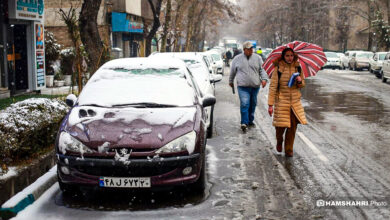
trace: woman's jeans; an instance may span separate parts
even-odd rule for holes
[[[255,111],[257,104],[257,96],[260,89],[261,88],[243,87],[238,86],[238,92],[240,100],[241,123],[241,124],[245,124],[248,125],[249,123],[253,123],[254,119]]]

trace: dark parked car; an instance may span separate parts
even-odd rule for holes
[[[215,97],[211,96],[200,97],[199,89],[184,62],[173,58],[169,59],[157,59],[151,58],[130,58],[113,60],[105,64],[92,76],[78,98],[73,95],[67,96],[67,104],[72,107],[62,123],[56,141],[56,151],[58,159],[58,180],[61,190],[71,192],[82,186],[97,188],[149,188],[189,184],[195,189],[203,190],[205,186],[205,162],[206,132],[204,107],[215,105]]]

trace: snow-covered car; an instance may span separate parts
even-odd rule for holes
[[[327,60],[326,64],[322,67],[325,68],[330,68],[334,69],[336,68],[340,69],[342,68],[341,61],[337,53],[333,52],[325,52],[325,53]]]
[[[263,50],[263,54],[267,59],[268,55],[274,50],[271,48],[266,48],[264,49]]]
[[[183,52],[179,53],[175,52],[169,53],[154,53],[152,56],[156,58],[163,57],[167,58],[171,57],[180,59],[184,61],[192,74],[194,78],[200,89],[202,97],[206,95],[215,95],[215,90],[214,83],[218,82],[222,80],[222,76],[215,74],[209,74],[207,66],[203,58],[204,58],[202,54],[197,52]],[[214,106],[210,106],[205,108],[207,118],[206,122],[207,130],[207,137],[212,137],[213,127],[213,122]]]
[[[114,188],[136,188],[141,189],[188,184],[195,189],[203,190],[205,186],[205,157],[206,139],[205,114],[203,108],[214,105],[216,100],[212,95],[201,97],[199,89],[183,61],[174,58],[166,59],[157,59],[151,58],[128,58],[113,60],[106,63],[91,77],[77,99],[73,94],[68,96],[66,102],[71,108],[61,124],[55,144],[57,158],[58,178],[59,186],[62,191],[69,192],[77,191],[80,187],[91,187],[95,189]]]
[[[209,53],[203,52],[202,55],[203,55],[203,59],[204,59],[207,64],[208,62],[208,66],[210,74],[217,74],[217,69],[215,65],[213,64],[213,60],[211,54]]]
[[[376,74],[379,78],[380,74],[383,64],[383,62],[387,53],[388,52],[377,52],[373,55],[375,56],[370,57],[369,62],[369,70],[370,72]]]
[[[374,54],[373,52],[365,51],[354,51],[356,52],[352,52],[352,56],[349,62],[349,69],[352,70],[357,71],[355,70],[369,69],[369,58],[373,56]]]
[[[215,70],[216,73],[224,75],[224,70],[225,64],[221,55],[218,50],[210,50],[206,52],[204,52],[210,55],[212,59],[212,65]]]
[[[382,70],[380,74],[380,76],[382,80],[383,83],[387,82],[387,79],[390,78],[390,52],[388,52],[387,54],[386,52],[385,60],[383,62]]]
[[[343,53],[337,52],[339,53],[336,53],[340,60],[341,68],[341,69],[345,69],[344,64],[343,66],[343,61],[345,58],[345,54]]]

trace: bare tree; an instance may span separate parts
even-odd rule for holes
[[[149,56],[151,53],[152,39],[154,38],[157,31],[160,26],[160,14],[162,2],[164,0],[148,0],[148,2],[152,11],[153,17],[153,23],[151,28],[150,31],[147,32],[147,31],[144,32],[146,36],[146,41],[145,56]]]
[[[88,55],[87,63],[90,68],[90,73],[93,74],[99,67],[103,63],[104,63],[107,58],[105,53],[107,52],[101,39],[99,34],[97,22],[97,18],[101,3],[101,0],[84,0],[81,10],[79,18],[80,36],[82,42]]]

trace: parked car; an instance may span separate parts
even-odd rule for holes
[[[216,69],[216,73],[224,75],[224,70],[225,64],[221,55],[218,50],[210,50],[206,52],[204,52],[211,55],[212,61],[212,66],[213,64],[215,71]]]
[[[184,61],[194,77],[196,82],[200,89],[202,98],[205,95],[215,95],[215,90],[214,83],[218,82],[222,80],[222,76],[218,74],[209,74],[208,68],[207,68],[206,64],[203,59],[204,58],[201,53],[193,52],[186,52],[178,53],[174,52],[172,53],[155,53],[151,55],[157,58],[162,57],[167,58],[171,57],[180,59]],[[213,121],[214,105],[209,107],[205,108],[207,120],[206,119],[207,133],[207,137],[212,137],[213,127]]]
[[[363,51],[357,51],[352,53],[352,57],[349,62],[349,69],[357,71],[355,70],[369,69],[369,58],[373,56],[374,55],[373,52]]]
[[[381,71],[383,64],[383,62],[387,53],[388,52],[378,52],[374,54],[374,56],[369,59],[370,67],[369,65],[369,70],[370,72],[375,74],[378,77],[380,77]]]
[[[380,74],[380,76],[382,80],[383,83],[387,82],[387,79],[390,78],[390,52],[388,52],[387,54],[386,52],[385,60],[383,62],[382,70]]]
[[[349,60],[351,59],[352,55],[352,51],[347,51],[344,53],[344,57],[341,57],[341,63],[342,69],[350,68],[349,67]]]
[[[106,63],[91,77],[77,99],[73,94],[68,96],[66,102],[71,109],[62,122],[55,143],[56,154],[58,159],[57,165],[58,181],[61,190],[67,192],[77,191],[81,187],[91,187],[95,189],[110,188],[150,188],[188,184],[196,190],[203,190],[205,186],[205,163],[206,133],[204,108],[215,104],[215,97],[210,95],[202,97],[194,78],[183,61],[175,59],[157,59],[151,58],[129,58],[113,60]]]
[[[217,68],[214,64],[213,66],[213,62],[212,57],[210,53],[203,52],[202,54],[203,56],[204,61],[207,63],[208,63],[208,67],[210,74],[217,74]]]
[[[325,68],[329,68],[336,69],[334,68],[342,69],[342,66],[341,61],[337,53],[333,52],[325,52],[325,53],[327,60],[326,64],[322,67]]]
[[[267,48],[263,49],[263,54],[267,59],[268,57],[268,55],[274,50],[271,48]]]

